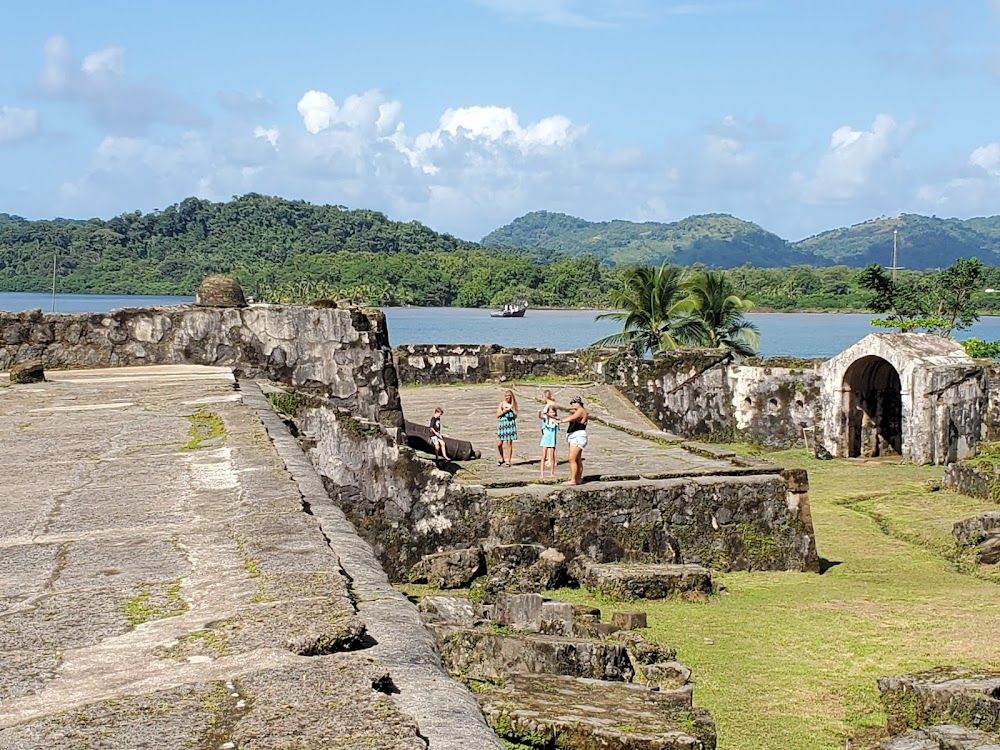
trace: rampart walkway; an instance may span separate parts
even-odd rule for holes
[[[0,748],[270,748],[274,747],[417,748],[501,747],[485,726],[470,695],[444,675],[414,608],[391,588],[368,547],[327,498],[318,477],[252,382],[236,386],[226,368],[165,367],[53,373],[47,384],[0,387],[0,433],[3,437],[5,471],[0,497]]]

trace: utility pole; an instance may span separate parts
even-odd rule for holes
[[[52,291],[51,312],[55,314],[56,304],[56,281],[57,261],[58,249],[56,246],[53,251],[53,264],[52,287]]]
[[[898,229],[893,229],[893,242],[892,265],[890,269],[892,272],[892,281],[894,288],[896,283],[896,271],[901,269],[902,267],[898,266],[897,261]]]

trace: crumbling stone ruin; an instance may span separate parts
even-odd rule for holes
[[[880,745],[880,750],[994,750],[1000,746],[1000,672],[979,672],[965,668],[943,667],[915,674],[880,678],[877,683],[888,718],[888,728],[893,737]]]
[[[424,619],[438,643],[444,665],[456,677],[471,687],[491,728],[504,740],[534,747],[601,748],[619,750],[709,750],[716,747],[715,725],[706,709],[694,706],[691,670],[676,660],[676,650],[647,640],[633,630],[645,626],[645,612],[617,612],[610,622],[601,622],[601,610],[545,599],[541,595],[500,593],[494,605],[483,606],[464,599],[434,596],[424,598],[419,605]]]

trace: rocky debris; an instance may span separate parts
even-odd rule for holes
[[[41,382],[45,381],[44,371],[42,362],[35,360],[15,364],[10,370],[9,375],[11,384],[28,384]]]
[[[647,685],[657,687],[661,690],[674,690],[690,684],[691,671],[687,666],[675,661],[659,662],[643,666],[641,670],[644,681]]]
[[[957,544],[961,546],[974,546],[978,548],[979,559],[982,564],[995,564],[1000,562],[1000,512],[990,512],[981,513],[974,517],[955,523],[952,534]]]
[[[966,728],[994,734],[1000,733],[1000,672],[980,672],[958,667],[943,667],[909,675],[878,678],[878,685],[888,718],[888,730],[893,733],[900,733],[909,728],[948,724],[957,724]]]
[[[545,635],[508,632],[502,630],[462,628],[446,625],[428,624],[439,645],[443,663],[448,671],[469,680],[491,682],[502,679],[511,674],[521,673],[564,674],[601,680],[630,682],[635,674],[626,646],[619,643]]]
[[[467,599],[455,597],[435,596],[426,596],[419,602],[418,607],[424,622],[445,622],[470,627],[481,619],[473,602]]]
[[[911,730],[885,741],[879,746],[879,750],[1000,750],[1000,737],[976,730],[971,730],[961,726],[947,724],[927,727],[921,730]]]
[[[426,583],[438,589],[453,589],[466,587],[481,573],[483,562],[482,552],[477,548],[452,550],[424,556],[414,568],[410,576],[411,582]]]
[[[556,549],[539,544],[503,544],[487,546],[484,551],[486,560],[486,575],[475,584],[484,601],[493,601],[501,591],[534,592],[562,587],[571,584],[565,555]]]
[[[612,624],[623,630],[633,630],[647,628],[647,616],[645,612],[637,611],[617,611],[612,614]]]
[[[639,633],[602,622],[600,610],[547,599],[540,595],[501,592],[492,606],[434,596],[419,605],[426,623],[438,643],[443,663],[455,677],[471,682],[490,726],[508,742],[548,748],[559,737],[559,748],[587,750],[598,747],[614,750],[665,750],[671,748],[694,750],[715,747],[714,724],[706,710],[692,707],[691,670],[675,660],[676,650],[645,639]],[[630,625],[645,621],[645,612],[628,612],[618,619]],[[448,622],[446,613],[454,613],[454,622]]]
[[[580,557],[573,561],[571,571],[578,581],[591,592],[614,601],[630,601],[636,599],[660,599],[673,596],[706,596],[714,592],[711,571],[703,566],[691,564],[597,563],[585,557]]]
[[[205,277],[196,289],[194,305],[202,307],[217,307],[238,308],[247,307],[247,302],[241,286],[234,279],[224,276],[215,275]]]
[[[533,746],[554,746],[558,737],[559,747],[571,749],[599,747],[605,750],[713,750],[716,746],[715,725],[707,711],[691,705],[689,690],[680,693],[652,691],[640,685],[604,682],[560,675],[514,674],[508,679],[503,687],[486,686],[478,697],[488,722],[503,739],[516,743],[530,736]]]

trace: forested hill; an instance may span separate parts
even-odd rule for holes
[[[637,223],[624,221],[590,222],[564,214],[540,211],[527,214],[483,237],[482,244],[528,247],[571,255],[592,254],[616,265],[638,263],[658,264],[664,260],[687,266],[697,262],[713,267],[735,267],[748,263],[757,267],[781,267],[802,264],[818,266],[841,264],[859,268],[875,262],[887,267],[892,261],[893,230],[897,230],[898,265],[917,270],[950,266],[959,257],[977,257],[990,266],[1000,264],[1000,216],[962,220],[906,214],[888,219],[880,219],[825,232],[792,244],[756,225],[725,214],[696,215],[674,223]]]
[[[45,289],[50,286],[54,254],[63,292],[190,294],[207,273],[234,273],[245,279],[283,277],[282,267],[291,273],[328,254],[374,254],[389,256],[421,252],[470,250],[479,246],[432,230],[417,222],[396,222],[375,211],[318,205],[253,194],[219,204],[191,197],[159,212],[126,214],[111,219],[32,221],[0,213],[0,290],[12,291]]]
[[[793,247],[812,253],[831,262],[859,268],[875,262],[887,267],[892,263],[893,233],[897,232],[897,265],[916,270],[948,267],[957,259],[976,257],[987,265],[1000,265],[1000,216],[975,218],[966,220],[931,217],[914,214],[902,214],[897,217],[875,219],[848,227],[827,231],[793,244]]]
[[[822,265],[826,263],[807,250],[794,249],[788,242],[756,225],[725,214],[695,215],[674,223],[614,221],[592,222],[559,213],[537,211],[525,215],[485,236],[481,242],[485,245],[494,245],[537,248],[570,255],[594,255],[604,261],[620,265],[645,264],[658,265],[665,260],[681,265],[700,263],[714,267],[736,267],[747,263],[759,267],[782,267],[801,264]]]

